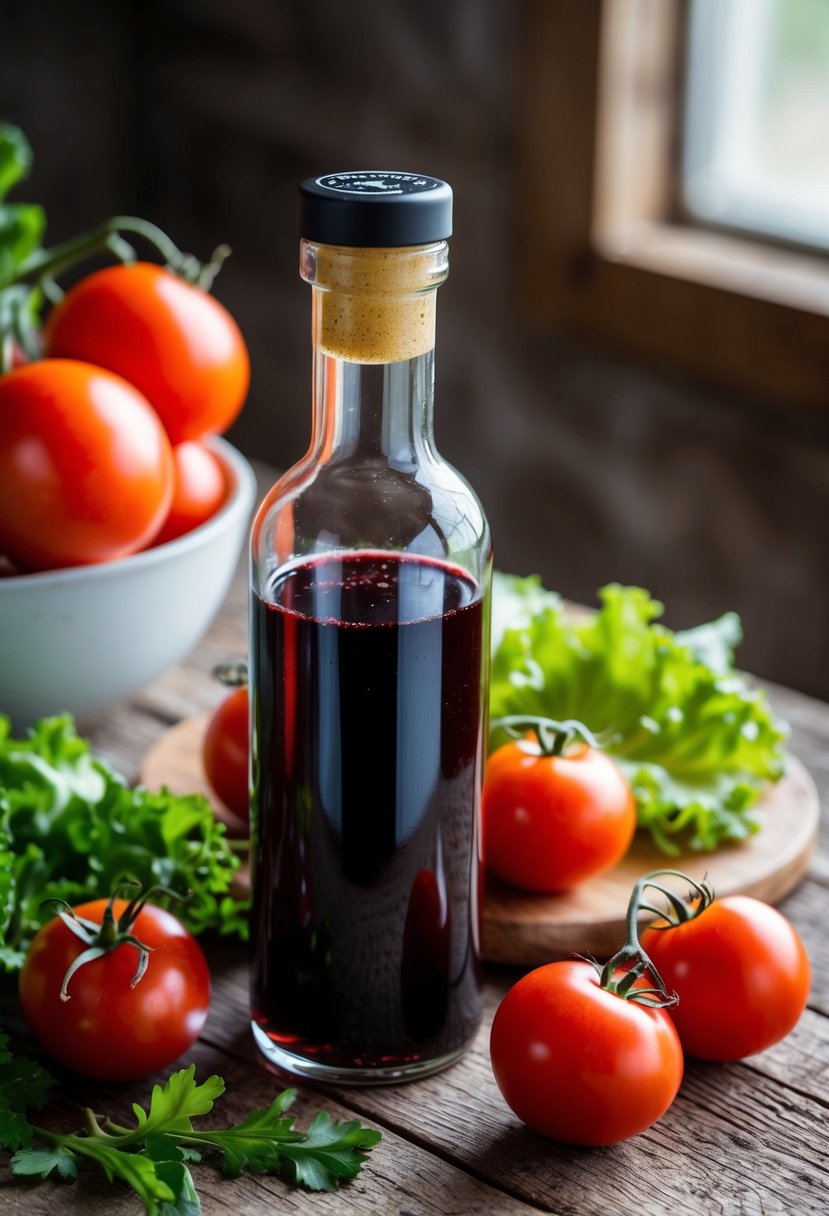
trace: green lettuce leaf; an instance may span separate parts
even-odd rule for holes
[[[0,716],[0,968],[15,970],[21,966],[28,945],[40,926],[54,914],[54,908],[43,902],[57,897],[72,904],[109,895],[116,880],[128,873],[146,885],[161,884],[191,897],[176,906],[176,913],[194,933],[209,929],[245,935],[247,910],[228,893],[239,863],[227,840],[224,827],[216,821],[205,798],[128,788],[121,777],[91,753],[88,743],[77,735],[70,716],[42,719],[23,740],[11,738],[8,720]]]
[[[517,714],[577,719],[589,727],[620,765],[635,791],[639,823],[665,852],[677,853],[680,845],[703,852],[727,842],[742,840],[761,826],[751,810],[766,782],[778,780],[784,771],[786,727],[773,716],[764,695],[733,669],[733,651],[741,638],[740,619],[733,613],[692,630],[677,634],[658,623],[664,607],[641,588],[609,585],[600,592],[601,608],[596,612],[567,614],[559,597],[543,589],[538,578],[522,579],[497,573],[494,582],[493,668],[490,711],[492,719]],[[497,730],[490,741],[494,747],[505,740]]]

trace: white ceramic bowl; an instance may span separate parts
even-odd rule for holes
[[[226,502],[215,516],[188,534],[160,546],[112,562],[0,579],[0,712],[11,716],[14,729],[19,732],[39,717],[70,710],[82,723],[132,694],[188,654],[207,629],[225,597],[244,545],[256,492],[255,474],[246,459],[225,440],[213,439],[211,445],[225,467],[229,489]]]

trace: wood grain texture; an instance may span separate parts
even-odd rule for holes
[[[625,911],[634,882],[644,873],[669,866],[699,880],[706,878],[717,895],[745,894],[776,904],[805,876],[815,851],[820,814],[818,795],[813,779],[799,761],[793,760],[787,777],[766,792],[757,807],[763,828],[746,842],[705,854],[686,851],[675,857],[667,857],[645,834],[639,833],[627,855],[614,869],[567,893],[546,897],[518,892],[492,877],[488,879],[485,904],[483,952],[488,961],[532,966],[575,952],[586,952],[604,960],[617,949],[624,936]]]
[[[625,912],[632,887],[642,873],[669,866],[700,880],[706,877],[718,895],[747,894],[777,904],[806,873],[815,849],[819,819],[819,806],[816,785],[800,761],[793,759],[784,779],[765,793],[757,809],[764,828],[744,843],[709,854],[689,853],[670,859],[641,833],[624,859],[615,869],[569,892],[549,897],[520,892],[490,876],[487,883],[483,922],[483,955],[488,961],[526,966],[538,965],[577,951],[606,959],[623,941]],[[234,835],[244,835],[246,826],[214,794],[204,776],[200,750],[208,715],[199,715],[176,724],[156,740],[142,761],[138,778],[151,789],[165,785],[175,793],[200,792],[210,800],[216,814]]]
[[[491,965],[485,973],[485,1017],[470,1053],[451,1070],[418,1083],[381,1090],[301,1091],[296,1111],[302,1124],[321,1106],[342,1117],[358,1117],[384,1131],[384,1139],[357,1180],[335,1195],[309,1195],[268,1177],[225,1180],[206,1165],[196,1169],[204,1216],[336,1213],[399,1216],[513,1216],[540,1211],[565,1216],[606,1216],[610,1211],[648,1216],[695,1212],[713,1216],[808,1216],[825,1211],[828,1186],[827,1085],[829,1078],[829,940],[825,931],[829,904],[829,845],[825,816],[811,873],[780,905],[804,938],[814,971],[809,1007],[790,1037],[768,1051],[741,1063],[724,1066],[689,1062],[679,1097],[667,1115],[643,1135],[609,1149],[575,1149],[550,1142],[524,1128],[501,1101],[488,1064],[488,1029],[500,999],[520,971]],[[245,582],[240,574],[227,605],[208,637],[187,662],[99,724],[91,734],[95,746],[132,777],[138,772],[142,754],[178,718],[204,713],[224,694],[209,676],[211,664],[245,653]],[[283,1084],[261,1067],[250,1035],[245,950],[233,941],[209,940],[204,943],[214,979],[213,1004],[202,1039],[181,1063],[196,1062],[199,1077],[219,1072],[229,1089],[216,1112],[216,1125],[268,1101]],[[139,1216],[140,1202],[89,1172],[81,1184],[28,1186],[0,1174],[0,1210],[14,1216]],[[769,689],[772,705],[792,726],[791,749],[812,772],[824,803],[829,796],[829,706],[781,688]],[[67,1076],[62,1098],[43,1118],[54,1127],[70,1127],[85,1102],[127,1119],[131,1100],[147,1098],[152,1078],[145,1083],[105,1087]]]
[[[184,719],[158,737],[142,759],[137,779],[151,790],[163,786],[176,794],[197,793],[206,797],[212,806],[216,817],[226,824],[230,833],[239,836],[247,834],[247,826],[243,820],[229,809],[215,793],[207,781],[201,758],[202,743],[210,714],[202,714]]]
[[[367,1121],[384,1133],[380,1149],[369,1155],[361,1175],[334,1194],[312,1194],[292,1187],[281,1178],[248,1176],[238,1179],[225,1179],[210,1165],[193,1166],[194,1178],[201,1197],[203,1216],[231,1213],[261,1216],[265,1213],[352,1213],[356,1216],[467,1216],[483,1216],[496,1211],[507,1216],[528,1216],[538,1208],[515,1199],[443,1160],[413,1141],[398,1136],[380,1121]],[[112,1216],[137,1216],[141,1203],[124,1189],[109,1185],[91,1170],[82,1185],[32,1184],[0,1177],[0,1206],[5,1216],[100,1212]],[[218,1072],[227,1082],[227,1088],[202,1126],[221,1128],[242,1121],[254,1107],[266,1107],[286,1084],[260,1067],[250,1050],[243,1060],[221,1050],[206,1033],[181,1064],[195,1063],[198,1079]],[[67,1129],[77,1127],[80,1109],[88,1104],[129,1126],[134,1120],[129,1103],[137,1096],[145,1104],[153,1083],[164,1079],[165,1073],[127,1087],[96,1085],[78,1078],[68,1080],[59,1123]],[[354,1110],[337,1102],[334,1097],[303,1090],[292,1109],[299,1128],[306,1127],[318,1110],[325,1109],[336,1119],[354,1119]],[[220,980],[220,985],[231,976],[237,988],[236,972],[231,969]]]
[[[488,1030],[498,1002],[517,974],[501,969],[488,977],[485,1018],[469,1055],[447,1072],[402,1089],[339,1091],[337,1096],[368,1121],[375,1120],[433,1147],[457,1167],[495,1178],[510,1194],[550,1211],[575,1216],[607,1216],[609,1195],[619,1211],[661,1216],[670,1211],[803,1214],[821,1211],[820,1199],[829,1181],[825,1151],[826,1072],[829,1067],[829,1020],[810,1010],[787,1040],[748,1062],[723,1066],[687,1061],[685,1080],[676,1103],[660,1122],[634,1140],[606,1149],[578,1149],[552,1143],[522,1127],[501,1100],[489,1067]],[[248,1034],[239,1030],[247,1017],[243,964],[235,964],[235,975],[217,992],[206,1033],[212,1042],[245,1061],[254,1057]]]

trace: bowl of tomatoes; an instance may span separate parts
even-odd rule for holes
[[[222,247],[206,265],[183,253],[156,227],[136,217],[118,217],[53,250],[39,248],[10,269],[14,299],[0,318],[0,710],[18,729],[42,716],[69,711],[81,720],[94,718],[185,657],[209,625],[225,595],[243,547],[256,490],[255,476],[247,460],[220,436],[233,422],[246,400],[250,370],[248,349],[235,319],[209,289],[227,251]],[[122,261],[79,278],[64,294],[54,280],[71,264],[109,251]],[[166,264],[139,261],[126,236],[154,245]]]
[[[221,468],[225,486],[222,504],[206,521],[178,536],[117,559],[0,578],[0,712],[10,715],[17,730],[48,714],[70,711],[81,721],[93,719],[110,706],[131,695],[187,655],[207,629],[225,597],[246,538],[256,492],[256,478],[248,460],[224,439],[215,437],[204,444]]]

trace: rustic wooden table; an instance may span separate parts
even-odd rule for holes
[[[782,906],[804,937],[815,975],[809,1006],[793,1034],[780,1045],[743,1063],[723,1066],[689,1062],[679,1098],[658,1125],[632,1140],[608,1149],[576,1149],[553,1143],[523,1127],[502,1102],[489,1068],[488,1029],[498,1001],[518,972],[491,969],[486,976],[486,1017],[473,1049],[460,1063],[439,1076],[405,1086],[372,1090],[301,1091],[296,1110],[302,1121],[321,1106],[342,1118],[356,1117],[382,1130],[385,1137],[358,1178],[334,1195],[301,1193],[273,1177],[248,1177],[229,1182],[207,1167],[194,1167],[205,1215],[263,1216],[267,1213],[381,1213],[399,1216],[496,1214],[510,1216],[539,1211],[586,1216],[616,1212],[646,1214],[715,1213],[800,1216],[829,1210],[829,1140],[826,1129],[829,1083],[829,939],[826,934],[829,840],[825,829],[811,873]],[[213,665],[245,654],[246,582],[240,571],[217,621],[191,657],[116,711],[90,733],[96,749],[133,779],[146,748],[172,723],[211,707],[223,694],[210,676]],[[223,942],[210,953],[215,985],[212,1009],[201,1040],[189,1054],[202,1078],[216,1071],[228,1082],[221,1115],[240,1119],[253,1105],[266,1105],[283,1085],[261,1067],[250,1037],[244,952]],[[75,1186],[10,1184],[0,1189],[0,1210],[34,1216],[74,1213],[126,1216],[142,1209],[136,1196],[97,1180]],[[773,687],[772,702],[793,728],[791,748],[810,768],[829,806],[829,707],[793,692]],[[125,1115],[131,1100],[150,1092],[147,1084],[78,1090],[72,1098]]]

